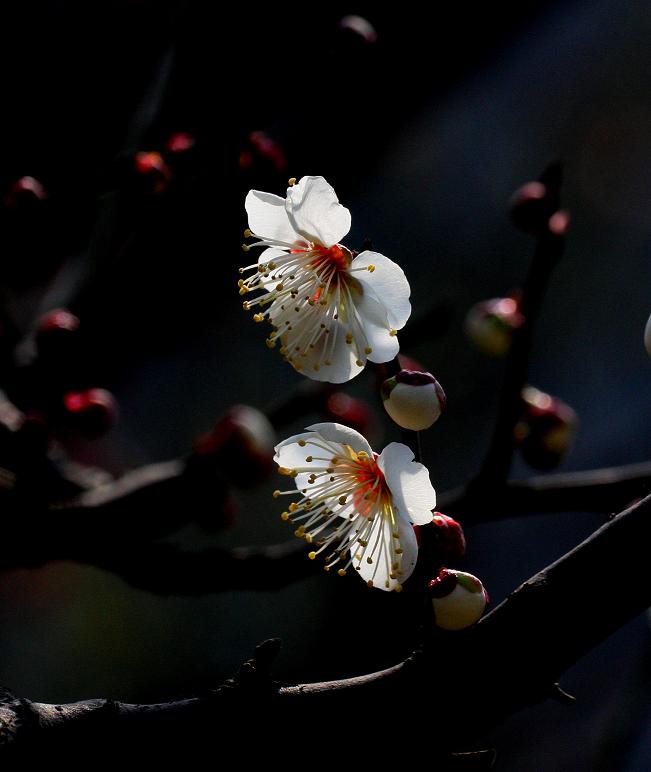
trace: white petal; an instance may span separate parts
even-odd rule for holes
[[[286,210],[289,220],[296,231],[310,241],[319,243],[326,247],[335,245],[349,232],[351,224],[351,216],[349,210],[340,204],[334,190],[323,177],[303,177],[297,184],[287,190]]]
[[[366,291],[360,296],[355,296],[355,304],[369,345],[372,349],[371,353],[367,355],[370,361],[379,363],[391,361],[398,354],[399,348],[398,337],[390,334],[392,325],[388,322],[387,311],[383,305]]]
[[[387,445],[378,458],[377,463],[384,475],[395,505],[401,513],[407,513],[414,524],[423,525],[431,522],[433,516],[432,511],[436,505],[436,493],[431,484],[427,468],[421,463],[413,462],[414,454],[406,445],[394,442]]]
[[[364,451],[370,456],[373,457],[373,452],[369,444],[365,438],[353,429],[337,423],[331,422],[327,423],[318,423],[305,428],[316,433],[329,442],[345,445],[349,445],[355,452]]]
[[[247,195],[245,202],[245,206],[248,216],[248,222],[250,230],[257,235],[266,239],[276,240],[292,244],[298,241],[299,237],[290,223],[285,207],[285,200],[273,194],[255,190],[251,190]]]
[[[393,579],[390,577],[392,556],[391,544],[398,546],[398,541],[393,539],[393,530],[391,522],[377,514],[370,534],[366,538],[369,546],[361,560],[354,558],[362,552],[357,542],[351,546],[352,565],[356,572],[366,581],[372,581],[374,587],[388,591],[393,590],[398,583],[402,584],[412,573],[415,567],[418,553],[418,546],[413,526],[404,518],[398,517],[399,546],[403,551],[400,562],[400,575]],[[372,556],[373,563],[367,563],[367,556],[371,554],[370,549],[376,542],[380,528],[381,532],[380,540],[384,545],[382,550],[378,549]],[[353,538],[358,539],[356,533]]]
[[[331,323],[332,332],[328,335],[323,331],[313,343],[313,347],[308,349],[305,357],[299,354],[293,355],[292,365],[302,374],[314,380],[333,383],[342,383],[350,380],[362,371],[364,367],[356,364],[356,356],[352,346],[347,344],[345,338],[346,332],[340,323],[336,328],[335,323]],[[293,353],[292,341],[310,339],[303,333],[307,326],[313,326],[314,321],[307,316],[302,320],[292,324],[292,331],[282,336],[283,344]],[[273,323],[273,316],[277,311],[274,303],[270,309],[270,315]],[[326,365],[327,360],[330,364]]]
[[[355,271],[354,276],[360,282],[365,293],[369,292],[386,310],[388,322],[395,329],[400,329],[405,325],[411,314],[410,293],[410,287],[403,270],[394,262],[380,253],[365,251],[360,254],[352,261],[351,270],[371,265],[375,266],[374,272],[364,271]]]
[[[309,466],[309,462],[306,462],[306,457],[310,455],[314,455],[314,447],[310,448],[309,440],[316,437],[315,432],[305,432],[293,436],[278,444],[275,448],[274,462],[280,467],[291,469]],[[309,487],[308,479],[312,472],[301,472],[295,478],[291,478],[298,489]],[[302,447],[298,444],[298,440],[306,440],[306,445]]]

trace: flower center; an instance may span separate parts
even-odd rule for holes
[[[339,271],[347,271],[352,261],[352,253],[346,248],[341,245],[337,244],[331,247],[327,248],[319,244],[314,244],[312,250],[317,255],[311,266],[316,270],[327,267]]]

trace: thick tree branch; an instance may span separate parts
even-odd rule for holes
[[[566,555],[528,580],[473,628],[463,632],[435,634],[422,651],[386,670],[338,681],[283,686],[271,681],[269,671],[278,642],[266,642],[254,659],[245,664],[237,677],[215,690],[191,699],[152,705],[135,705],[103,700],[92,700],[57,706],[20,700],[7,693],[0,699],[0,742],[18,749],[40,747],[49,742],[62,743],[78,741],[80,731],[84,739],[110,736],[114,741],[135,726],[142,741],[149,730],[159,733],[173,727],[177,737],[212,726],[218,716],[222,727],[234,726],[246,716],[249,721],[265,716],[264,728],[274,732],[300,717],[302,725],[309,726],[323,708],[355,717],[355,731],[376,727],[378,713],[392,714],[393,706],[436,695],[437,715],[428,725],[430,741],[454,749],[460,729],[464,736],[481,730],[526,706],[554,695],[560,675],[587,652],[651,604],[651,588],[647,568],[647,547],[651,534],[651,495],[618,515]]]

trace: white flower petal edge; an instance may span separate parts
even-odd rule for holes
[[[351,225],[350,211],[340,204],[335,192],[323,177],[311,177],[302,178],[296,185],[288,188],[285,206],[288,217],[294,229],[308,240],[329,248],[336,244],[349,232]]]
[[[306,432],[291,437],[278,445],[274,459],[279,466],[279,473],[293,478],[296,489],[274,491],[274,497],[299,495],[280,516],[296,525],[295,535],[304,538],[313,548],[308,555],[311,560],[323,553],[326,571],[336,567],[338,575],[344,575],[351,566],[371,587],[399,591],[414,569],[417,556],[417,543],[413,525],[432,521],[432,513],[424,508],[435,505],[436,497],[425,466],[413,462],[413,453],[404,445],[392,443],[378,456],[363,437],[353,430],[340,424],[322,423],[310,426]]]
[[[436,505],[436,493],[430,481],[428,469],[422,464],[414,461],[414,453],[404,444],[394,442],[387,445],[376,461],[383,474],[398,508],[402,511],[406,511],[414,524],[423,525],[432,521],[433,515],[432,511]]]
[[[268,348],[274,348],[280,342],[280,353],[298,371],[315,380],[342,383],[356,376],[368,361],[385,362],[393,358],[399,350],[397,331],[403,327],[410,314],[410,288],[403,271],[390,259],[376,252],[366,251],[354,258],[349,250],[337,242],[350,229],[350,212],[339,203],[332,187],[321,177],[306,177],[288,190],[287,199],[253,190],[245,199],[250,228],[245,234],[257,240],[242,248],[266,247],[257,262],[240,269],[241,274],[254,273],[238,281],[241,296],[258,290],[261,294],[243,303],[244,310],[251,311],[256,322],[268,320],[274,327],[267,340]]]

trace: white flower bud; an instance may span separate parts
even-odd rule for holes
[[[647,322],[644,333],[644,342],[647,353],[651,358],[651,315]]]
[[[480,580],[471,574],[446,568],[442,568],[436,578],[430,581],[428,585],[435,615],[435,624],[442,629],[453,631],[460,630],[470,626],[479,620],[483,613],[488,600],[488,596]]]
[[[446,405],[446,395],[438,382],[431,374],[407,370],[401,370],[397,375],[384,381],[381,388],[384,407],[391,418],[402,428],[418,431],[429,428],[439,417]]]

